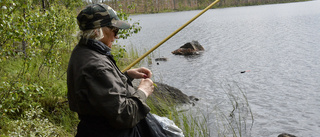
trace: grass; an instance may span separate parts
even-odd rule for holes
[[[225,102],[227,102],[227,103],[223,105],[228,105],[231,107],[223,108],[216,106],[213,113],[215,113],[216,118],[216,122],[217,132],[218,136],[235,136],[237,137],[250,136],[251,131],[254,121],[254,120],[251,108],[250,108],[248,100],[246,94],[236,81],[225,81],[221,83],[220,82],[220,86],[226,96]],[[226,108],[232,108],[231,110],[227,111],[225,110],[229,110]]]
[[[197,103],[197,101],[195,106],[191,106],[184,107],[183,112],[179,107],[181,106],[172,103],[171,99],[166,98],[165,100],[157,98],[153,98],[147,102],[152,109],[151,113],[155,113],[173,120],[176,124],[176,125],[182,129],[186,137],[227,137],[231,136],[236,137],[243,137],[250,136],[252,127],[254,122],[253,114],[248,101],[246,93],[243,89],[240,84],[234,81],[226,80],[219,83],[219,88],[212,92],[223,95],[223,97],[212,98],[215,100],[221,100],[217,103],[211,105],[214,107],[208,106],[200,106],[201,102]]]
[[[193,112],[189,111],[180,111],[176,108],[180,106],[178,105],[173,103],[170,98],[166,98],[165,100],[155,97],[156,98],[151,98],[147,100],[147,104],[149,105],[151,109],[151,113],[156,114],[163,117],[166,117],[174,121],[174,122],[183,132],[186,137],[209,137],[209,133],[205,117],[202,115],[198,116],[194,116],[195,114]]]
[[[0,122],[0,135],[3,136],[32,136],[33,134],[47,136],[45,135],[55,136],[56,133],[61,136],[72,136],[75,130],[75,126],[78,122],[76,114],[69,110],[66,95],[67,90],[66,85],[65,66],[63,63],[58,66],[53,66],[43,65],[41,57],[33,57],[33,59],[13,58],[1,62],[0,73],[1,73],[0,94],[0,115],[1,113]]]

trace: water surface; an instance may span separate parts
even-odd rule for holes
[[[320,50],[320,0],[314,1],[292,3],[217,9],[211,9],[165,43],[153,53],[153,58],[162,57],[168,57],[168,62],[159,62],[158,66],[153,59],[153,64],[143,64],[153,71],[154,80],[165,83],[180,89],[188,95],[192,95],[200,98],[198,105],[206,112],[218,103],[226,97],[223,88],[230,81],[234,81],[245,92],[253,113],[254,121],[250,136],[260,137],[276,137],[279,133],[287,132],[302,137],[308,136],[313,137],[320,135]],[[131,45],[136,48],[149,50],[201,11],[191,11],[130,16],[135,21],[139,21],[142,28],[141,32],[126,40],[120,40],[119,44]],[[205,51],[201,56],[191,57],[175,56],[170,53],[187,42],[196,40],[205,47]],[[216,136],[214,132],[210,135]],[[246,73],[239,73],[246,70]],[[224,108],[229,110],[233,108]]]

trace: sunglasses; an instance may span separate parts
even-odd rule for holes
[[[109,27],[111,30],[111,31],[115,32],[114,33],[116,37],[119,31],[119,28],[113,27]]]

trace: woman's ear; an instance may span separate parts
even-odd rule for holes
[[[101,32],[99,30],[95,29],[94,32],[96,37],[99,36],[100,36]],[[103,34],[103,33],[102,32],[102,34]]]
[[[105,37],[106,35],[105,34],[105,30],[104,29],[106,28],[102,27],[104,28],[97,29],[94,31],[95,35],[96,38],[101,39]]]

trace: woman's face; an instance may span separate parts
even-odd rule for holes
[[[100,41],[106,45],[110,48],[112,47],[112,43],[113,43],[115,39],[118,39],[117,35],[117,31],[119,30],[108,28],[109,27],[104,27],[102,28],[104,37],[100,40]]]

